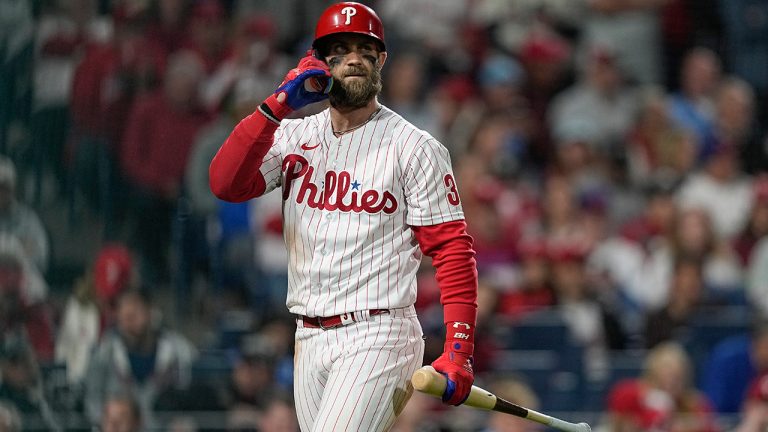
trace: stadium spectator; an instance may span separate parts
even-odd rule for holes
[[[628,137],[627,159],[631,179],[634,185],[642,187],[655,182],[680,182],[694,168],[698,155],[698,150],[692,134],[677,126],[673,123],[669,115],[669,105],[667,97],[661,88],[649,87],[641,91],[640,112]]]
[[[191,364],[195,356],[195,349],[188,340],[175,332],[164,327],[153,317],[153,306],[146,290],[127,290],[119,296],[117,303],[115,328],[103,336],[89,364],[86,385],[85,409],[90,420],[98,424],[102,419],[105,402],[113,395],[127,392],[135,397],[141,408],[143,423],[148,427],[154,427],[155,421],[153,414],[154,403],[163,392],[186,388],[190,383]]]
[[[587,252],[583,244],[562,242],[558,243],[552,242],[549,246],[549,254],[551,270],[551,281],[556,301],[556,308],[562,316],[573,339],[583,350],[584,372],[588,381],[596,381],[604,378],[608,350],[620,350],[626,347],[627,335],[612,306],[603,300],[595,288],[589,284],[584,265]]]
[[[265,408],[259,423],[261,432],[297,432],[299,429],[294,406],[293,400],[284,396],[277,395],[272,397]]]
[[[86,273],[75,282],[72,293],[64,307],[56,338],[55,359],[66,366],[67,376],[70,385],[77,387],[82,385],[88,370],[90,357],[97,346],[105,330],[110,328],[114,323],[115,301],[120,294],[138,283],[138,276],[135,272],[132,255],[128,249],[118,244],[107,244],[99,251]]]
[[[240,98],[254,98],[271,90],[275,82],[280,82],[283,77],[283,71],[290,67],[288,57],[280,51],[277,45],[277,28],[270,15],[265,13],[246,16],[233,23],[235,27],[233,36],[231,52],[208,77],[204,82],[201,92],[202,100],[207,110],[218,113],[232,103],[225,98],[233,96]],[[253,90],[237,89],[232,93],[232,88],[237,82],[250,79]]]
[[[19,331],[12,332],[4,331],[0,343],[0,375],[2,379],[0,383],[0,405],[9,404],[31,422],[37,422],[47,428],[55,428],[55,420],[46,399],[40,368],[29,340],[23,332]]]
[[[628,322],[631,315],[635,321],[646,311],[661,308],[667,299],[667,274],[660,262],[665,262],[667,244],[672,236],[676,213],[676,208],[673,198],[673,190],[670,185],[658,182],[645,188],[646,204],[643,212],[620,226],[617,233],[599,242],[591,253],[588,264],[591,272],[599,281],[615,290]]]
[[[125,206],[129,209],[134,226],[130,230],[131,247],[139,254],[143,276],[148,280],[163,281],[168,277],[167,260],[170,238],[171,219],[181,192],[183,176],[188,162],[188,156],[197,133],[209,121],[209,115],[200,108],[198,96],[198,88],[204,75],[203,66],[194,54],[187,51],[179,51],[171,57],[165,77],[164,87],[134,103],[122,144],[121,162],[130,196]]]
[[[483,100],[488,112],[493,113],[518,110],[523,103],[520,93],[521,86],[525,80],[525,71],[517,60],[506,54],[498,52],[491,52],[482,60],[477,73],[477,78],[480,95]]]
[[[585,54],[585,61],[579,77],[575,84],[561,93],[553,100],[549,113],[551,128],[556,131],[563,127],[564,122],[578,121],[588,125],[594,135],[593,150],[608,155],[620,155],[623,151],[623,143],[626,135],[630,129],[637,112],[637,101],[633,90],[626,84],[624,75],[618,63],[617,53],[607,45],[593,45]]]
[[[427,86],[425,82],[427,78],[426,73],[426,67],[420,55],[415,53],[405,53],[392,58],[384,76],[382,102],[401,114],[415,125],[436,136],[440,133],[434,111],[430,109],[425,96]]]
[[[506,400],[514,404],[534,410],[540,410],[540,405],[538,397],[528,385],[518,379],[510,377],[492,381],[489,390],[498,397]],[[484,432],[533,432],[543,430],[543,426],[529,420],[509,416],[508,414],[492,411],[487,421],[487,427],[481,430]]]
[[[13,143],[11,133],[12,129],[23,130],[27,129],[26,116],[32,84],[32,53],[35,40],[34,36],[36,24],[33,15],[33,5],[29,2],[20,2],[13,0],[1,0],[0,5],[2,12],[0,16],[0,50],[4,52],[5,56],[0,63],[0,73],[6,78],[0,81],[0,151],[5,153],[11,148]]]
[[[433,397],[417,391],[414,391],[400,413],[392,429],[392,432],[436,432],[439,430],[437,426],[437,417],[434,413],[435,405],[440,402]]]
[[[747,297],[751,304],[762,317],[768,317],[768,286],[768,237],[763,237],[755,246],[750,256],[750,262],[747,271],[747,281],[746,285]]]
[[[516,320],[531,312],[554,305],[555,300],[549,281],[549,266],[547,244],[541,239],[531,238],[521,240],[518,245],[519,267],[520,276],[518,284],[505,289],[501,288],[496,312],[501,317]]]
[[[764,374],[759,376],[750,383],[747,393],[746,399],[741,410],[741,421],[734,432],[755,432],[764,431],[768,425],[768,375]]]
[[[753,17],[768,15],[768,4],[759,1],[745,0],[717,0],[716,4],[722,24],[723,35],[722,40],[724,47],[725,59],[733,73],[747,81],[757,90],[761,100],[763,119],[766,113],[768,98],[768,39],[766,35],[768,28],[768,22]]]
[[[523,85],[522,92],[530,111],[531,120],[530,131],[530,144],[527,155],[539,166],[543,166],[552,159],[553,147],[551,136],[548,112],[552,100],[565,86],[570,73],[571,46],[551,29],[544,28],[530,32],[523,42],[519,50],[518,55],[525,70],[526,81]],[[560,1],[560,5],[566,4]]]
[[[684,330],[702,306],[703,299],[702,267],[699,259],[683,256],[678,258],[674,264],[671,281],[671,285],[668,290],[668,298],[665,306],[648,314],[646,318],[644,336],[646,348],[652,348],[665,341],[676,339],[680,338],[680,332]]]
[[[746,225],[753,202],[752,183],[751,179],[743,175],[739,169],[738,156],[738,149],[725,142],[719,144],[705,161],[703,169],[693,174],[682,184],[678,194],[678,202],[682,209],[697,208],[704,209],[712,223],[715,235],[726,241],[731,241]]]
[[[507,51],[517,53],[522,51],[528,37],[532,34],[537,32],[543,27],[550,27],[572,38],[581,31],[588,10],[585,3],[556,0],[539,0],[532,2],[510,2],[502,0],[480,0],[475,2],[470,10],[470,20],[489,29],[490,36],[494,42]]]
[[[619,63],[630,81],[643,84],[660,82],[662,73],[661,50],[660,11],[670,0],[641,0],[629,2],[618,0],[594,0],[586,3],[590,11],[586,16],[581,38],[583,45],[590,46],[596,44],[611,44],[617,53]]]
[[[117,208],[121,203],[116,194],[120,193],[120,170],[118,163],[122,141],[131,109],[136,98],[153,90],[159,86],[167,57],[166,53],[158,50],[144,34],[146,11],[129,7],[125,2],[114,7],[112,15],[113,33],[108,41],[87,46],[74,73],[72,89],[71,114],[72,127],[68,151],[70,155],[69,160],[70,205],[74,207],[76,198],[82,195],[91,208],[101,213],[107,225],[106,236],[116,236],[122,208]]]
[[[623,380],[613,386],[607,398],[608,418],[608,426],[610,431],[648,431],[711,432],[720,430],[718,426],[710,403],[705,396],[696,390],[691,381],[692,365],[687,353],[682,346],[674,343],[667,343],[656,346],[647,356],[642,377]]]
[[[230,388],[224,402],[230,409],[245,406],[261,411],[266,407],[273,395],[274,389],[273,379],[274,369],[274,360],[272,352],[265,352],[265,347],[246,347],[246,349],[235,355],[232,365]]]
[[[67,1],[57,0],[43,3],[44,7],[36,25],[34,65],[34,72],[32,115],[30,122],[30,131],[32,135],[33,160],[37,177],[38,199],[44,173],[43,169],[52,173],[58,179],[64,179],[64,150],[70,124],[69,111],[72,95],[72,80],[76,66],[83,51],[91,44],[104,42],[110,37],[112,29],[108,20],[98,15],[95,0],[73,0]]]
[[[588,238],[583,210],[580,206],[575,184],[571,183],[567,177],[557,174],[553,174],[546,179],[541,192],[541,205],[540,230],[546,241],[551,244],[575,244],[587,250],[593,246]]]
[[[709,215],[703,210],[695,208],[682,208],[676,218],[672,240],[669,250],[661,253],[669,254],[659,262],[660,266],[659,270],[665,273],[667,281],[675,259],[681,257],[690,257],[700,260],[703,266],[703,279],[706,290],[705,297],[706,301],[710,303],[735,302],[740,303],[744,295],[742,287],[742,274],[737,255],[733,251],[729,243],[723,240],[715,231]]]
[[[748,221],[744,229],[735,239],[733,243],[734,250],[739,256],[742,265],[746,267],[750,264],[753,250],[758,242],[763,238],[768,235],[768,173],[761,175],[754,180],[753,185],[753,204]]]
[[[766,162],[766,149],[762,147],[760,125],[755,116],[756,103],[754,90],[748,83],[740,78],[732,76],[725,77],[717,90],[715,98],[715,115],[714,130],[715,150],[720,146],[734,148],[739,155],[738,164],[740,170],[752,174],[768,169]]]
[[[16,338],[21,337],[31,345],[38,361],[47,362],[53,360],[54,334],[50,306],[45,300],[45,286],[41,286],[42,280],[31,265],[26,261],[24,253],[16,238],[0,235],[0,338]]]
[[[16,165],[9,158],[0,155],[0,232],[14,236],[19,240],[29,261],[34,264],[39,272],[43,273],[47,270],[50,256],[50,248],[48,234],[36,211],[21,201],[16,197],[17,179]]]
[[[105,432],[139,432],[143,430],[141,407],[137,401],[130,396],[124,395],[115,395],[107,400],[104,404],[102,419],[100,425],[100,431]]]
[[[701,380],[701,387],[715,406],[716,410],[721,413],[734,413],[739,412],[746,397],[750,383],[768,370],[768,324],[761,318],[756,320],[749,334],[737,335],[724,339],[712,349],[706,361]]]
[[[187,26],[191,4],[191,0],[157,0],[159,1],[149,3],[149,7],[147,11],[148,19],[146,34],[147,38],[154,46],[153,50],[163,53],[165,58],[181,48],[187,36]],[[141,2],[129,3],[134,7],[141,7]]]
[[[687,53],[681,65],[680,76],[680,90],[670,97],[670,115],[676,125],[693,134],[696,145],[698,160],[709,152],[714,140],[713,135],[715,108],[714,98],[721,79],[721,65],[719,57],[711,50],[698,46]]]
[[[12,405],[2,402],[4,403],[0,403],[0,430],[7,432],[22,432],[22,422],[21,417],[17,409]]]
[[[232,53],[227,32],[229,17],[221,1],[217,0],[201,0],[193,2],[185,34],[188,38],[182,45],[182,49],[189,50],[195,53],[203,64],[206,75],[210,76]]]

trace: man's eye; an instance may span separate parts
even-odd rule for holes
[[[332,45],[331,51],[336,54],[341,54],[346,53],[346,48],[342,45],[334,45],[333,47]]]

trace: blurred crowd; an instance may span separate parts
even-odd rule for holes
[[[383,20],[389,54],[380,101],[441,141],[450,151],[470,233],[474,237],[480,278],[477,382],[511,401],[539,410],[572,413],[570,421],[589,419],[606,431],[764,431],[768,424],[768,1],[758,0],[369,0]],[[220,202],[208,191],[208,163],[233,127],[272,91],[311,44],[315,21],[330,1],[271,0],[0,0],[0,431],[39,430],[297,431],[291,388],[294,321],[283,306],[287,280],[279,195],[239,204]],[[543,431],[543,427],[507,416],[447,407],[416,393],[396,426],[396,431]],[[426,364],[439,355],[442,345],[439,291],[426,259],[419,276],[418,308],[427,339]],[[83,252],[84,245],[58,242],[58,230],[84,229],[98,244],[76,268],[76,277],[61,276],[60,257]],[[551,329],[565,329],[564,339],[547,339]],[[307,115],[325,108],[320,103],[294,115]],[[67,223],[47,226],[50,217]]]

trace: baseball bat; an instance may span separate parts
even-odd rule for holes
[[[492,393],[473,385],[470,394],[464,405],[486,410],[493,410],[523,418],[567,432],[591,432],[591,427],[585,422],[575,424],[517,405],[498,397]],[[411,380],[414,388],[421,392],[441,398],[445,390],[447,383],[446,378],[430,366],[424,366],[414,373]]]

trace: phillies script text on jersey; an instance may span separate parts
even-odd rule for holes
[[[283,200],[287,200],[290,196],[292,187],[295,180],[302,179],[299,190],[296,196],[296,202],[302,204],[306,200],[306,204],[311,208],[330,211],[337,210],[344,212],[360,212],[377,213],[381,211],[388,214],[392,214],[397,210],[398,204],[393,194],[386,190],[382,193],[374,189],[359,192],[350,190],[352,183],[351,174],[347,171],[326,171],[323,187],[310,181],[315,170],[302,155],[290,154],[284,158],[282,166],[286,185],[283,191]]]
[[[264,193],[281,188],[283,233],[288,253],[288,289],[286,303],[291,313],[312,316],[331,316],[359,310],[401,308],[414,304],[416,297],[416,276],[422,255],[411,227],[435,225],[464,218],[447,149],[426,132],[420,130],[384,106],[364,125],[350,133],[334,136],[328,109],[308,117],[283,120],[274,135],[274,140],[259,169],[265,184]]]

